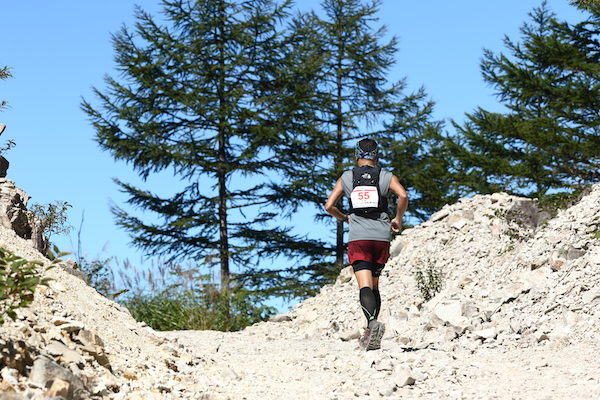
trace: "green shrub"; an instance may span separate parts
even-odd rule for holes
[[[67,221],[67,212],[68,208],[73,207],[69,203],[61,201],[56,201],[52,204],[41,205],[36,203],[31,205],[29,212],[29,220],[33,223],[37,222],[41,223],[42,230],[42,234],[49,238],[55,234],[68,234],[73,228]]]
[[[16,318],[15,309],[26,307],[33,301],[35,290],[38,285],[47,285],[49,278],[42,278],[37,269],[44,264],[39,261],[28,261],[3,248],[0,248],[0,325],[4,324],[4,316],[7,315],[12,319]]]
[[[432,263],[429,263],[425,269],[417,268],[415,272],[415,278],[417,283],[417,287],[421,293],[425,301],[428,301],[443,289],[443,275],[441,270]]]
[[[96,258],[91,260],[87,257],[78,257],[77,263],[80,269],[86,276],[88,280],[88,285],[95,289],[101,294],[110,299],[116,299],[121,294],[114,286],[114,278],[111,267],[114,257],[103,259]]]
[[[254,307],[249,297],[245,297],[238,292],[229,295],[208,284],[201,292],[180,292],[169,290],[153,295],[136,294],[121,302],[130,310],[132,315],[136,320],[145,322],[154,329],[162,331],[175,330],[204,330],[237,331],[256,322],[260,322],[271,315],[271,308],[264,306]]]
[[[173,330],[205,330],[236,331],[253,324],[265,320],[276,312],[275,308],[263,305],[259,296],[241,287],[235,287],[230,292],[222,291],[209,274],[200,274],[197,267],[184,268],[179,264],[163,263],[157,261],[159,265],[149,270],[141,271],[129,263],[124,263],[125,270],[120,272],[125,287],[117,301],[128,308],[134,318],[147,324],[154,329],[162,331]]]

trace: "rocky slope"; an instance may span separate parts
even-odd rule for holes
[[[47,272],[54,281],[37,292],[33,305],[0,328],[0,399],[285,399],[309,398],[313,399],[396,398],[516,399],[600,398],[600,368],[594,358],[598,349],[600,286],[600,186],[596,185],[579,202],[550,220],[529,200],[501,194],[464,199],[439,211],[426,223],[402,233],[392,243],[392,256],[380,280],[383,303],[380,319],[387,327],[381,351],[360,352],[355,344],[365,322],[358,305],[358,291],[350,268],[342,271],[336,283],[323,288],[320,294],[299,304],[291,311],[238,332],[178,332],[158,333],[133,320],[126,310],[90,289],[66,263]],[[0,245],[29,260],[44,258],[12,230],[0,227]],[[426,302],[415,278],[417,271],[441,273],[442,291]]]
[[[596,186],[580,202],[552,219],[540,212],[532,201],[502,194],[476,196],[445,207],[424,224],[404,232],[392,243],[392,257],[382,275],[381,289],[383,300],[381,319],[388,327],[387,337],[408,347],[417,348],[433,347],[450,351],[457,346],[475,349],[487,343],[517,347],[535,346],[546,341],[578,342],[596,336],[600,328],[597,305],[600,300],[600,234],[600,186]],[[363,318],[356,306],[356,287],[350,268],[343,271],[335,285],[324,288],[319,296],[306,301],[290,314],[297,329],[311,335],[354,337],[363,326]],[[443,291],[425,303],[415,281],[415,271],[433,269],[442,273]]]

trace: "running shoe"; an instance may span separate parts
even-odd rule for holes
[[[370,337],[366,345],[366,351],[372,350],[376,350],[381,348],[381,339],[383,338],[385,331],[385,324],[375,321],[370,330]]]
[[[366,328],[362,336],[359,340],[359,346],[363,348],[365,348],[368,343],[369,343],[370,337],[371,332],[369,328]]]

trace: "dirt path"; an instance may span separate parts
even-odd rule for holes
[[[364,398],[417,399],[528,399],[535,400],[581,399],[600,399],[600,364],[597,360],[597,348],[592,345],[574,345],[554,350],[547,346],[526,349],[482,348],[474,353],[463,350],[448,352],[429,349],[410,351],[391,341],[386,342],[381,350],[368,352],[360,351],[355,342],[327,339],[285,338],[259,330],[234,333],[202,331],[182,331],[165,333],[169,339],[175,339],[196,357],[205,361],[198,374],[210,379],[213,397],[219,399],[318,399],[336,400]],[[415,380],[414,384],[407,384],[411,379]]]

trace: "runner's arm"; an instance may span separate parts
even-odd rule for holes
[[[343,190],[341,182],[341,177],[336,183],[335,187],[330,194],[327,200],[325,205],[325,209],[327,212],[338,220],[348,222],[348,216],[343,213],[338,209],[336,205],[341,198],[343,194]]]
[[[397,177],[393,174],[390,184],[390,188],[398,197],[397,209],[397,213],[391,222],[393,232],[400,232],[402,225],[402,220],[408,206],[408,196],[404,188],[400,183]]]

